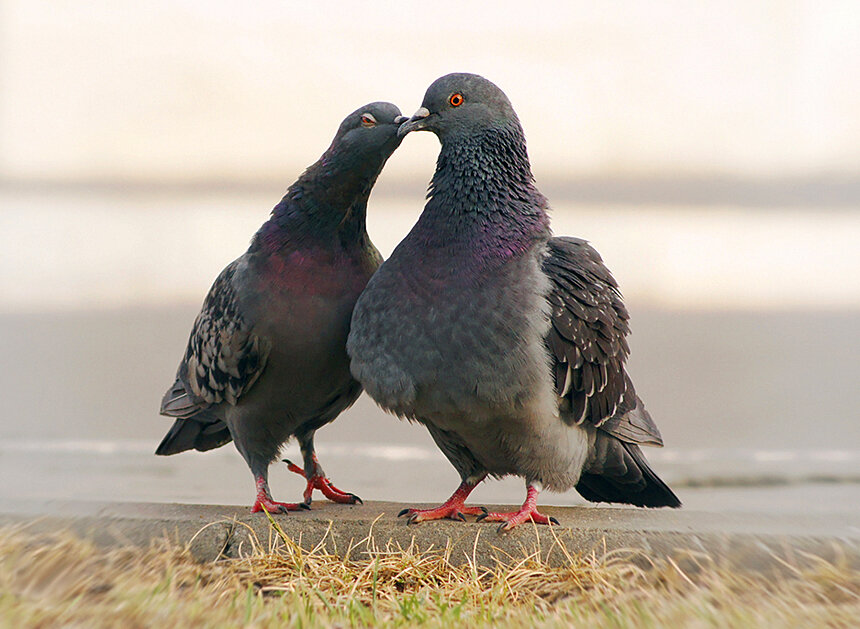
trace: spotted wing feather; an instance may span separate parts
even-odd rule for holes
[[[241,314],[233,280],[239,260],[224,269],[214,283],[194,324],[185,354],[177,372],[177,381],[166,394],[162,402],[161,414],[186,418],[214,405],[224,402],[235,405],[242,394],[250,389],[263,371],[271,347],[266,340],[254,334],[252,323]]]
[[[629,334],[628,313],[624,305],[616,282],[595,249],[582,239],[567,237],[555,237],[548,242],[548,254],[543,267],[551,281],[552,289],[549,296],[551,324],[546,340],[552,362],[556,390],[561,399],[562,417],[576,423],[588,422],[622,440],[634,443],[662,445],[659,432],[639,399],[625,370],[625,362],[630,350],[625,337]]]

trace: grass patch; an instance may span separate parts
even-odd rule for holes
[[[20,528],[0,529],[0,626],[9,627],[236,627],[331,627],[396,626],[617,627],[854,627],[860,617],[860,571],[808,557],[781,577],[727,571],[700,557],[695,571],[684,570],[675,561],[649,561],[640,554],[615,552],[603,555],[569,556],[562,567],[550,567],[532,556],[490,570],[472,564],[452,565],[445,550],[420,553],[413,548],[384,547],[346,559],[330,554],[324,543],[311,550],[303,550],[274,525],[272,537],[264,543],[255,537],[242,557],[203,564],[195,563],[186,549],[161,541],[146,549],[124,548],[105,550],[66,534],[37,537]]]

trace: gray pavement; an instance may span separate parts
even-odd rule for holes
[[[418,550],[449,549],[452,563],[474,561],[483,567],[511,561],[536,552],[552,563],[564,563],[566,553],[586,553],[630,549],[656,559],[672,557],[692,571],[705,558],[732,568],[758,570],[791,570],[790,566],[809,561],[809,555],[860,567],[860,517],[854,514],[794,515],[751,513],[716,513],[688,510],[656,510],[598,507],[546,507],[541,510],[562,522],[558,527],[522,525],[510,533],[498,534],[497,524],[442,521],[409,526],[395,516],[405,505],[378,501],[352,507],[317,501],[312,510],[273,516],[286,535],[306,549],[325,539],[327,549],[341,557],[347,554],[357,559],[372,548],[383,549],[389,544],[405,547],[414,542]],[[248,507],[150,503],[115,503],[68,501],[8,501],[0,505],[0,524],[19,524],[36,533],[69,530],[105,546],[128,544],[144,546],[164,536],[180,544],[187,544],[198,561],[213,561],[223,556],[235,557],[250,549],[251,534],[266,544],[274,533],[264,514],[250,514]],[[488,505],[491,510],[506,508]]]

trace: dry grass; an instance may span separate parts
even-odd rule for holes
[[[687,573],[672,561],[647,563],[627,552],[601,556],[570,556],[565,567],[551,568],[532,557],[490,570],[471,565],[453,566],[444,552],[419,553],[413,548],[376,548],[363,556],[344,560],[328,552],[324,545],[306,552],[274,527],[272,538],[263,543],[255,539],[243,557],[206,564],[195,563],[187,551],[162,541],[145,550],[131,548],[104,550],[67,535],[37,538],[21,529],[4,529],[0,538],[0,627],[201,627],[444,626],[570,627],[855,627],[860,619],[860,572],[809,558],[804,567],[794,566],[790,575],[778,578],[727,572],[699,558],[697,571]]]

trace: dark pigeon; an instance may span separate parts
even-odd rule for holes
[[[381,406],[403,417],[425,424],[437,445],[461,475],[462,484],[446,503],[433,510],[403,510],[411,522],[443,518],[462,519],[464,513],[502,522],[505,530],[527,520],[547,524],[552,520],[536,511],[536,498],[542,487],[561,492],[574,487],[588,500],[654,507],[681,505],[678,499],[648,466],[639,445],[662,445],[660,434],[626,374],[628,316],[616,284],[597,252],[584,239],[551,237],[546,200],[536,188],[529,163],[523,131],[507,96],[490,81],[474,74],[450,74],[432,83],[418,112],[399,129],[402,135],[419,129],[435,132],[442,144],[425,209],[415,226],[374,276],[357,303],[347,346],[353,374]],[[523,476],[528,496],[519,512],[493,513],[463,505],[467,495],[487,476]]]
[[[327,151],[297,179],[254,237],[247,252],[224,269],[214,283],[195,322],[175,382],[162,399],[161,414],[178,418],[155,452],[165,456],[192,449],[206,451],[234,441],[255,478],[257,494],[252,511],[280,512],[309,506],[314,488],[336,502],[355,503],[359,497],[333,487],[318,462],[313,443],[315,431],[333,420],[359,397],[361,385],[351,376],[345,346],[352,309],[361,291],[383,260],[367,235],[365,223],[367,200],[382,167],[401,141],[397,133],[399,124],[406,120],[394,104],[378,102],[365,105],[345,118]],[[267,481],[268,469],[285,443],[295,435],[303,454],[303,469],[287,461],[288,465],[308,480],[303,503],[283,503],[272,500]]]

